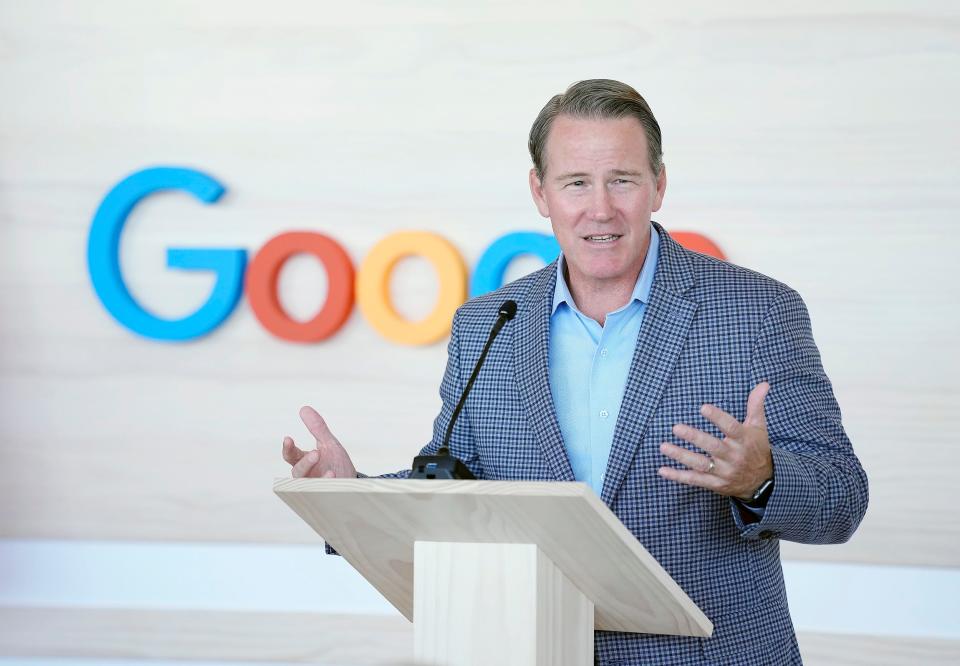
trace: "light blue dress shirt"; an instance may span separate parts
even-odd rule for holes
[[[560,256],[550,324],[549,349],[549,379],[560,429],[575,478],[590,485],[597,495],[601,495],[612,442],[629,371],[657,266],[660,241],[656,230],[651,224],[651,242],[630,300],[626,305],[606,315],[604,326],[577,310],[564,276],[564,256]]]

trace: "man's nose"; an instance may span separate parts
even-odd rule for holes
[[[595,188],[590,204],[589,215],[591,219],[598,221],[610,220],[613,216],[613,207],[610,193],[605,187]]]

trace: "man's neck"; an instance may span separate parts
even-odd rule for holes
[[[642,266],[632,278],[613,281],[588,280],[572,278],[568,268],[564,265],[567,285],[571,295],[578,310],[603,326],[605,322],[606,315],[621,308],[630,302]]]

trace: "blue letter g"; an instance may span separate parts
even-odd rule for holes
[[[120,324],[147,338],[176,341],[188,340],[204,335],[216,327],[233,311],[240,297],[247,252],[243,249],[204,249],[168,248],[167,265],[172,268],[214,271],[217,277],[210,298],[197,310],[184,318],[173,320],[162,319],[150,313],[134,300],[123,281],[119,263],[120,236],[128,215],[141,199],[159,190],[184,190],[206,203],[215,202],[224,192],[223,186],[212,178],[200,172],[186,168],[159,167],[141,170],[120,181],[104,198],[93,219],[88,242],[88,266],[94,289],[106,309]]]

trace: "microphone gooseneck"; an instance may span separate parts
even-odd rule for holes
[[[444,455],[449,454],[448,443],[456,422],[493,342],[505,324],[515,316],[517,309],[517,303],[512,300],[507,300],[500,306],[497,319],[491,331],[457,405],[452,415],[446,431],[442,445],[438,451],[438,455]]]
[[[441,446],[435,456],[417,456],[414,460],[410,478],[429,479],[443,478],[450,479],[475,479],[473,475],[463,462],[452,456],[449,451],[448,444],[457,420],[494,340],[507,322],[515,317],[518,305],[512,300],[507,300],[499,307],[498,316],[451,417]]]

